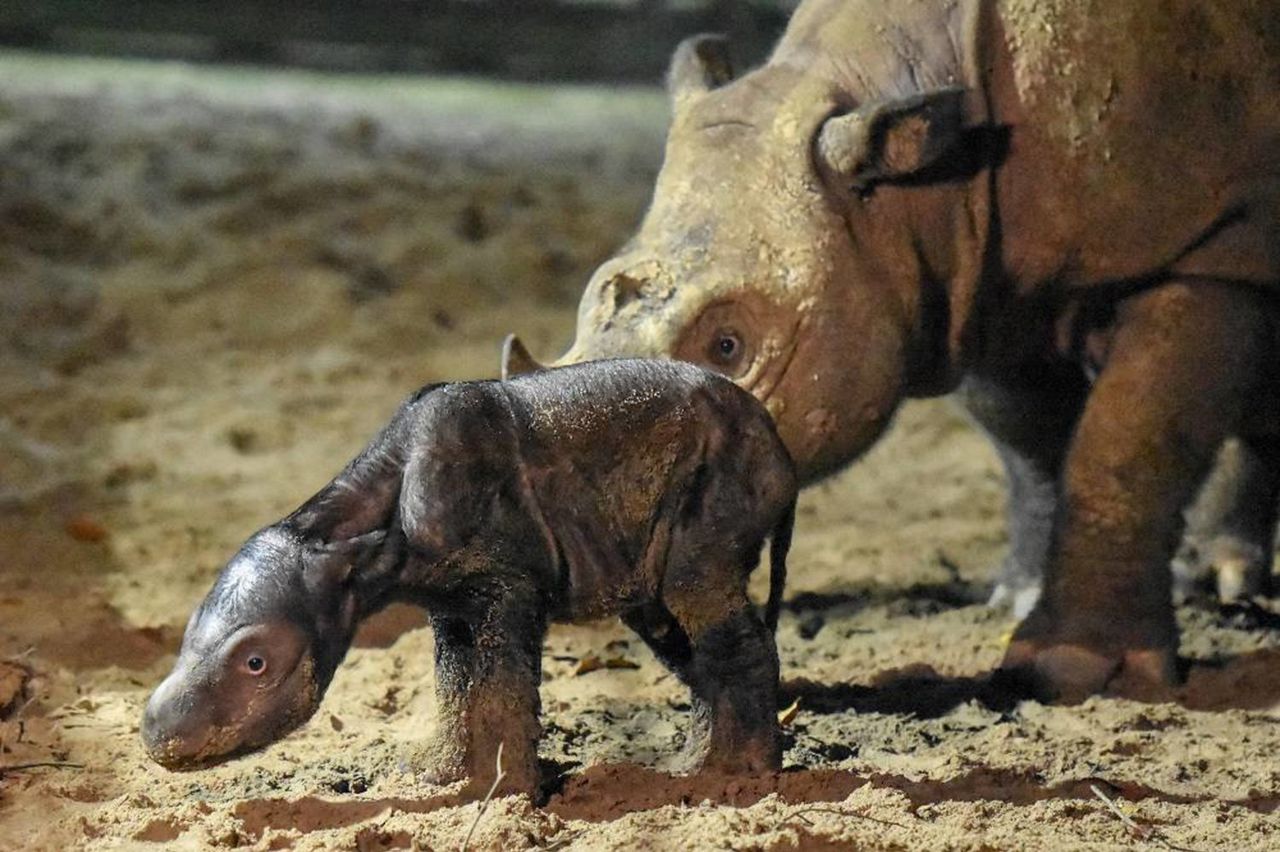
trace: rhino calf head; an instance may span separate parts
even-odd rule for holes
[[[930,173],[959,134],[964,96],[956,87],[858,105],[831,76],[775,62],[733,81],[721,39],[703,36],[689,40],[677,50],[669,76],[674,117],[652,203],[636,237],[593,275],[580,302],[575,343],[560,363],[618,356],[669,357],[695,362],[732,378],[766,404],[804,479],[811,480],[834,470],[864,450],[880,434],[931,353],[914,352],[911,341],[922,314],[920,280],[953,273],[951,247],[936,251],[918,239],[920,216],[938,233],[950,233],[952,216],[925,197],[909,206],[880,204],[880,192]]]
[[[312,716],[350,640],[355,621],[354,598],[342,585],[351,561],[342,550],[318,550],[303,544],[288,529],[269,527],[253,536],[227,565],[188,624],[174,669],[148,699],[140,732],[149,756],[170,769],[197,768],[275,742]]]

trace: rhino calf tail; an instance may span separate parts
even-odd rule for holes
[[[765,609],[764,619],[766,625],[771,632],[775,632],[779,617],[787,573],[786,562],[792,539],[796,510],[796,501],[794,498],[772,531],[770,555],[770,587]]]

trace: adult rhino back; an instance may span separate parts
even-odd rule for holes
[[[1011,127],[1009,158],[997,172],[998,207],[1004,229],[1003,267],[1022,287],[1035,287],[1066,272],[1070,284],[1090,286],[1166,273],[1272,285],[1280,278],[1276,235],[1280,222],[1280,5],[1272,0],[1209,3],[1175,0],[1160,3],[1004,0],[976,48],[984,57],[992,120]]]
[[[1275,419],[1258,415],[1276,383],[1276,308],[1270,303],[1280,272],[1280,5],[1273,2],[959,0],[952,3],[810,0],[800,6],[767,64],[734,80],[720,40],[696,37],[677,50],[670,73],[674,117],[651,206],[635,238],[593,275],[580,306],[577,338],[565,361],[632,354],[676,357],[713,367],[765,402],[804,479],[813,480],[856,459],[882,432],[902,398],[964,390],[1010,472],[1012,549],[1026,565],[1006,577],[1044,577],[1044,594],[1018,634],[1008,664],[1033,672],[1047,692],[1072,697],[1099,689],[1126,670],[1156,681],[1171,677],[1175,639],[1167,567],[1181,518],[1223,436],[1235,433],[1254,447],[1278,440]]]

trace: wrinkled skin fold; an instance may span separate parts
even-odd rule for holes
[[[1177,645],[1168,568],[1190,504],[1223,440],[1234,435],[1256,459],[1235,482],[1209,488],[1194,541],[1221,538],[1269,561],[1275,514],[1276,328],[1280,250],[1280,5],[1270,0],[1207,3],[1073,0],[921,3],[904,0],[806,0],[765,66],[731,79],[722,41],[698,37],[678,49],[671,68],[672,122],[651,206],[636,236],[593,275],[581,300],[575,341],[560,363],[627,354],[691,359],[729,376],[766,403],[806,482],[842,468],[876,441],[902,399],[955,392],[997,447],[1010,479],[1010,555],[995,596],[1026,614],[1005,662],[1047,697],[1074,700],[1122,681],[1170,682]],[[1186,556],[1192,562],[1217,559],[1214,544]]]
[[[477,792],[492,784],[497,748],[503,748],[504,791],[536,792],[542,645],[549,623],[618,615],[690,689],[693,726],[686,751],[689,769],[737,773],[780,769],[781,746],[777,720],[778,661],[774,638],[798,486],[794,467],[769,415],[752,396],[713,372],[668,361],[615,360],[517,376],[508,345],[504,380],[429,386],[408,400],[371,444],[333,481],[288,517],[256,533],[227,565],[188,625],[174,670],[152,694],[140,730],[150,756],[168,768],[195,768],[265,746],[305,722],[318,706],[361,618],[396,600],[425,607],[434,631],[439,726],[420,758],[420,771],[439,784],[468,778]],[[766,540],[771,539],[769,599],[761,616],[745,591]]]

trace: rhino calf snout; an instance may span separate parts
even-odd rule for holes
[[[189,707],[183,707],[179,682],[174,674],[165,679],[150,697],[145,708],[140,729],[140,734],[148,755],[159,764],[172,769],[180,768],[192,761],[205,745],[203,737],[193,740],[190,724]]]

